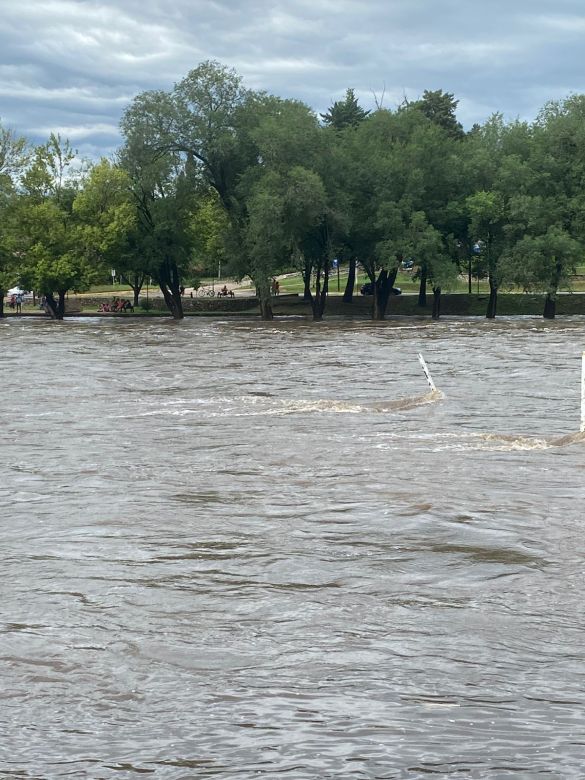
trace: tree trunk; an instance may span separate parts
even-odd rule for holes
[[[178,320],[184,317],[180,292],[180,279],[178,269],[174,259],[168,257],[159,265],[159,286],[163,295],[166,304],[173,318]]]
[[[65,311],[65,299],[66,291],[60,290],[58,293],[58,301],[56,301],[52,292],[47,293],[45,296],[46,303],[45,308],[46,313],[54,320],[63,320]]]
[[[395,282],[398,270],[398,265],[389,272],[385,269],[381,270],[378,277],[374,285],[374,297],[372,318],[375,320],[384,320],[386,313],[391,290]]]
[[[348,277],[345,289],[342,300],[347,303],[352,303],[353,299],[353,295],[355,286],[356,276],[356,257],[351,257],[349,261]]]
[[[325,260],[323,274],[323,284],[321,284],[321,267],[316,268],[316,284],[315,295],[311,295],[311,304],[314,321],[320,321],[323,319],[328,291],[329,273],[328,264]]]
[[[259,301],[261,319],[264,321],[270,321],[274,319],[274,315],[272,305],[272,300],[270,290],[270,281],[266,278],[259,279],[254,279],[257,294]]]
[[[305,263],[304,267],[302,271],[302,276],[304,284],[303,300],[306,302],[310,302],[312,300],[311,285],[311,279],[312,263]]]
[[[545,299],[543,317],[547,319],[554,319],[556,314],[556,296],[562,273],[562,265],[557,261],[555,265],[555,270],[552,276],[550,286]]]
[[[556,297],[549,292],[547,292],[544,305],[543,318],[548,319],[554,319],[556,315]]]
[[[433,287],[433,302],[432,319],[440,319],[441,299],[441,287]]]
[[[420,282],[418,298],[418,307],[426,307],[427,303],[426,293],[427,281],[427,265],[422,265],[420,269]]]
[[[260,298],[260,309],[261,319],[264,321],[270,321],[274,319],[274,316],[271,299],[266,299]]]
[[[5,317],[4,308],[4,304],[5,290],[0,290],[0,319],[2,319]]]
[[[490,273],[489,278],[490,294],[486,314],[486,318],[492,319],[496,317],[497,301],[498,288],[494,278]]]
[[[126,282],[133,290],[133,305],[136,309],[139,305],[139,297],[145,278],[144,274],[135,273],[132,280],[123,274],[120,275],[122,280]]]
[[[58,293],[59,298],[58,305],[58,315],[59,313],[58,319],[64,319],[65,313],[65,302],[67,290],[59,290]]]

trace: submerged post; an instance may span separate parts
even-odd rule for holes
[[[432,392],[436,392],[436,387],[431,376],[430,372],[424,359],[421,353],[418,353],[418,358],[420,362]],[[584,354],[584,361],[585,359],[585,352]],[[584,364],[585,367],[585,361]]]
[[[581,422],[580,431],[585,433],[585,351],[582,354],[582,364],[581,387]]]

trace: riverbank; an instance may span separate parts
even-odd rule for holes
[[[259,316],[258,299],[254,296],[242,296],[233,298],[183,298],[184,316]],[[131,313],[105,313],[97,312],[102,299],[85,296],[71,296],[66,303],[66,314],[87,317],[115,317],[125,319],[132,317],[152,317],[169,316],[163,298],[150,298],[148,310],[138,309]],[[502,316],[542,316],[545,296],[513,293],[501,293],[498,298],[497,315]],[[485,317],[488,295],[457,294],[443,294],[441,301],[441,316],[470,316]],[[371,316],[372,296],[355,296],[352,303],[345,303],[341,295],[329,295],[324,316],[367,318]],[[426,307],[418,306],[418,296],[407,294],[391,298],[386,316],[401,316],[432,317],[432,296],[428,296]],[[275,316],[289,316],[312,317],[311,306],[297,294],[276,296],[272,299]],[[557,296],[557,316],[585,315],[585,295],[567,293]],[[39,309],[24,307],[22,314],[18,315],[7,307],[4,313],[9,317],[20,316],[45,317],[44,313]]]

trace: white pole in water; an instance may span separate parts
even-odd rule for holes
[[[581,422],[580,431],[585,433],[585,351],[582,354],[582,365],[581,388]]]
[[[436,392],[436,387],[434,383],[427,365],[421,353],[418,353],[418,358],[420,363],[422,367],[432,392]],[[585,367],[585,361],[584,364]]]

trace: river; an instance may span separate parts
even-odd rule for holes
[[[71,319],[61,323],[14,318],[0,323],[2,445],[0,453],[2,596],[0,612],[0,777],[5,778],[282,778],[301,780],[328,778],[582,778],[585,752],[585,542],[583,530],[585,445],[578,432],[583,320],[499,320],[274,322],[239,319]],[[440,393],[431,397],[416,353],[423,352]]]

